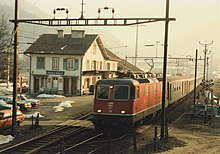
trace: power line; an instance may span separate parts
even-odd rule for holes
[[[206,69],[209,69],[207,68],[206,67],[206,61],[207,63],[209,62],[205,60],[207,59],[207,54],[208,50],[207,47],[213,44],[213,40],[211,43],[207,43],[205,40],[205,43],[201,43],[199,40],[199,44],[203,46],[204,46],[204,51],[203,49],[204,53],[204,69],[203,74],[204,72],[203,77],[203,79],[206,80],[206,76],[205,78],[206,74]],[[208,72],[207,71],[207,73],[208,73]]]

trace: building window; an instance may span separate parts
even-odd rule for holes
[[[86,70],[90,70],[90,60],[87,60],[86,63]]]
[[[96,61],[96,70],[99,70],[99,61]]]
[[[100,61],[99,70],[102,70],[102,61]]]
[[[115,70],[115,63],[113,63],[112,66],[112,70]]]
[[[95,43],[93,45],[93,55],[96,55],[97,51],[97,47]]]
[[[73,70],[73,59],[67,59],[67,70]]]
[[[110,70],[110,63],[107,63],[107,70]]]
[[[37,62],[36,69],[45,69],[45,57],[37,57]]]
[[[92,67],[91,65],[92,70],[96,70],[96,61],[92,61]]]
[[[52,60],[52,69],[55,70],[59,70],[59,58],[57,57],[53,57]]]
[[[63,59],[63,69],[68,70],[73,70],[74,66],[74,59]]]

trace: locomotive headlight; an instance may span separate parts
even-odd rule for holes
[[[125,114],[125,111],[123,110],[122,109],[121,114]]]
[[[103,112],[99,109],[99,110],[96,111],[99,113]]]

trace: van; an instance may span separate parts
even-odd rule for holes
[[[12,126],[12,110],[10,109],[6,109],[4,110],[0,110],[0,129],[2,129],[7,128]],[[19,126],[24,120],[24,114],[19,110],[17,110],[17,117],[16,121]]]

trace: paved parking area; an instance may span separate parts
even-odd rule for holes
[[[36,115],[38,111],[40,115],[40,125],[57,125],[64,122],[64,121],[72,119],[79,113],[88,112],[86,111],[92,110],[94,97],[93,95],[87,95],[83,96],[79,96],[71,97],[60,98],[40,99],[41,103],[42,104],[38,107],[31,109],[30,109],[23,113],[29,118],[26,118],[22,125],[30,125],[32,124],[31,115]],[[56,108],[53,108],[59,106],[60,103],[63,102],[69,102],[67,101],[71,102],[71,107],[67,105],[68,106],[67,108],[64,104],[63,111],[55,112]]]

